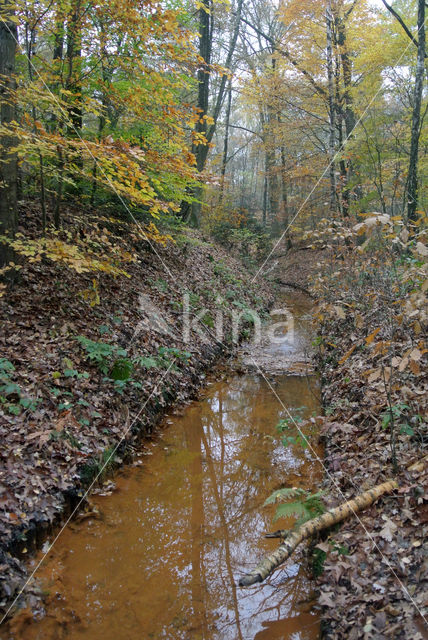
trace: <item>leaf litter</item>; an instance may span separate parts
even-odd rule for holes
[[[148,436],[169,406],[186,402],[194,397],[208,370],[234,351],[231,342],[220,345],[214,338],[213,321],[219,308],[218,300],[227,296],[229,310],[232,303],[263,312],[273,301],[267,284],[251,284],[251,276],[240,263],[197,231],[182,231],[175,242],[156,246],[156,251],[138,235],[125,234],[123,226],[115,230],[115,221],[109,220],[109,227],[117,232],[125,250],[136,258],[126,266],[127,275],[119,275],[78,273],[47,259],[22,266],[19,279],[1,300],[0,369],[0,397],[0,435],[2,442],[0,454],[0,611],[5,613],[28,578],[28,556],[52,538],[59,525],[76,506],[94,477],[101,474],[95,489],[105,496],[114,489],[114,483],[106,477],[123,460],[131,461],[142,436]],[[183,294],[189,297],[191,320],[205,309],[199,331],[191,327],[189,342],[184,343],[182,325]],[[14,609],[26,607],[40,612],[42,595],[33,580],[18,599]],[[83,216],[70,206],[64,218],[71,231],[78,226],[84,234],[90,215]],[[116,363],[107,375],[87,354],[101,358],[99,342]],[[152,307],[157,309],[162,320],[172,331],[163,331],[153,319]],[[231,315],[223,305],[225,335],[231,334]],[[35,212],[30,209],[22,216],[28,227],[35,224]],[[80,335],[89,340],[87,353],[77,339]],[[241,328],[249,333],[250,325],[243,322]],[[131,379],[125,372],[133,362]],[[85,512],[91,513],[90,503],[85,501]]]

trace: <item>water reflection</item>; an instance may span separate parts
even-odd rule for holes
[[[42,572],[45,588],[51,592],[46,617],[17,631],[14,636],[32,640],[55,638],[103,640],[165,638],[169,640],[274,640],[278,639],[311,640],[318,637],[318,620],[308,604],[311,588],[297,556],[265,583],[249,589],[237,588],[237,579],[253,566],[254,562],[277,545],[277,541],[263,539],[263,533],[272,529],[273,507],[263,508],[262,503],[269,493],[281,485],[315,487],[320,474],[319,465],[309,453],[285,448],[276,440],[274,426],[284,412],[263,378],[256,375],[247,375],[211,383],[204,399],[189,406],[182,414],[169,416],[168,427],[148,449],[142,466],[125,470],[117,480],[118,489],[112,496],[95,498],[103,519],[73,524],[61,537]],[[306,415],[318,410],[315,378],[276,376],[270,382],[286,407],[305,407]]]

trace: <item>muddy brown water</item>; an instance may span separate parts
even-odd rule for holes
[[[282,445],[274,428],[280,418],[287,415],[277,397],[289,409],[303,407],[303,416],[320,412],[317,377],[278,373],[285,370],[293,371],[308,341],[306,315],[311,307],[303,297],[283,298],[298,319],[292,343],[243,349],[243,360],[262,358],[264,375],[254,367],[249,373],[224,375],[220,380],[210,380],[199,400],[168,416],[157,436],[143,447],[136,464],[123,470],[115,479],[116,489],[109,495],[90,498],[101,514],[67,526],[37,573],[48,596],[45,615],[40,621],[25,613],[16,618],[3,638],[92,640],[153,639],[182,640],[312,640],[319,637],[319,618],[313,607],[312,585],[299,552],[263,584],[245,589],[237,587],[238,579],[279,542],[263,538],[263,533],[292,524],[283,519],[272,525],[274,507],[263,507],[264,500],[273,490],[283,486],[316,487],[322,475],[315,453]]]

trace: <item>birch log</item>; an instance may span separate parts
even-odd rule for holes
[[[252,571],[244,576],[239,581],[239,586],[249,586],[264,580],[280,565],[287,560],[300,543],[318,532],[346,519],[372,504],[381,496],[391,492],[399,486],[395,480],[391,480],[369,490],[333,509],[305,523],[295,531],[288,534],[284,542],[272,553],[266,556],[262,562]]]

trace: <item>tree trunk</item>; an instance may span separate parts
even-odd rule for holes
[[[9,2],[0,0],[0,13],[2,17],[0,24],[0,125],[7,125],[16,119],[16,111],[13,99],[13,93],[15,89],[15,59],[17,36],[17,29],[13,19],[14,13]],[[16,153],[10,151],[16,144],[15,136],[6,134],[0,137],[0,146],[2,154],[2,162],[0,162],[0,234],[14,235],[17,225],[17,158]],[[13,259],[13,251],[6,245],[0,243],[0,268]]]
[[[332,15],[331,0],[327,0],[326,12],[327,58],[328,92],[329,128],[329,141],[328,145],[329,165],[330,187],[330,211],[333,215],[336,210],[336,191],[335,168],[334,157],[335,159],[335,115],[334,92],[333,50],[332,47]]]
[[[417,217],[418,193],[418,159],[421,113],[421,106],[423,90],[424,74],[425,42],[426,38],[425,29],[425,0],[418,0],[418,49],[415,82],[412,120],[410,158],[407,185],[407,222],[411,223],[416,221]]]
[[[338,15],[336,19],[337,45],[338,45],[341,62],[344,90],[344,95],[343,95],[345,106],[344,118],[346,138],[345,145],[353,136],[353,132],[356,122],[352,92],[352,61],[349,55],[347,44],[346,24],[344,16]],[[348,173],[347,178],[348,182],[354,177],[354,186],[352,190],[353,194],[357,199],[362,197],[361,185],[355,183],[355,178],[357,178],[359,173],[358,166],[355,160],[348,160]]]
[[[228,96],[226,109],[225,122],[225,131],[223,149],[223,155],[221,171],[221,184],[220,199],[220,203],[222,203],[224,195],[224,188],[226,169],[228,152],[229,140],[229,128],[230,118],[232,99],[232,88],[231,79],[229,79],[228,92]]]
[[[210,0],[203,0],[199,12],[199,54],[204,62],[199,69],[197,74],[198,84],[198,88],[197,109],[199,117],[195,127],[195,132],[206,137],[207,133],[207,126],[206,117],[208,113],[209,91],[210,78],[209,67],[211,56],[212,39],[210,17]],[[191,195],[196,200],[186,207],[186,218],[190,221],[193,226],[198,226],[200,221],[201,211],[201,201],[203,193],[202,187],[196,187]],[[198,173],[203,171],[208,151],[207,144],[192,144],[192,151],[196,160],[196,166]]]
[[[81,32],[82,31],[80,10],[82,1],[78,0],[68,20],[67,29],[67,48],[66,55],[68,70],[66,84],[66,89],[75,94],[72,98],[72,103],[69,112],[71,123],[71,127],[69,132],[71,136],[78,136],[82,127],[83,114],[82,113],[82,98],[81,94],[82,90],[81,77],[81,45],[82,36]]]
[[[263,184],[263,195],[262,214],[262,218],[263,226],[266,227],[267,225],[267,193],[268,189],[267,170],[266,161],[265,164],[265,170]]]
[[[192,151],[196,159],[196,167],[198,172],[202,172],[205,166],[211,141],[212,141],[223,104],[225,94],[228,75],[224,74],[221,79],[220,86],[213,111],[213,123],[208,127],[204,116],[208,115],[209,89],[209,71],[208,66],[211,60],[212,42],[212,23],[209,12],[211,5],[211,0],[203,0],[199,13],[199,54],[203,59],[205,63],[198,73],[198,95],[197,108],[199,112],[200,118],[195,128],[196,132],[204,134],[208,144],[192,145]],[[203,195],[202,186],[190,191],[190,196],[197,200],[193,203],[183,202],[181,206],[181,214],[184,219],[189,220],[194,226],[198,226],[201,212],[201,199]],[[239,33],[243,0],[238,0],[237,10],[235,16],[235,25],[229,45],[228,53],[224,67],[230,68]]]
[[[282,205],[283,209],[282,216],[282,223],[285,230],[288,226],[288,191],[287,176],[286,159],[286,155],[284,146],[281,146],[280,150],[281,156],[281,185]],[[287,235],[288,238],[288,232]]]

